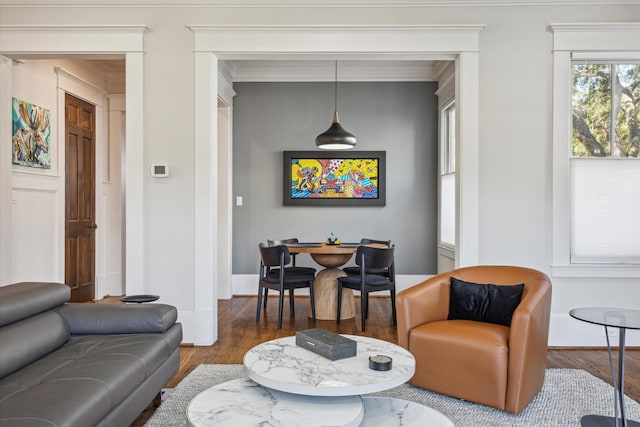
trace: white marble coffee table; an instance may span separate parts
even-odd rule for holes
[[[368,337],[348,335],[343,335],[357,341],[357,356],[348,358],[332,361],[295,344],[295,336],[281,338],[263,343],[253,348],[246,353],[243,361],[248,373],[249,378],[266,387],[286,392],[311,396],[350,396],[371,393],[386,390],[407,382],[415,373],[415,360],[412,354],[403,348],[392,343]],[[388,371],[374,371],[367,366],[371,355],[385,355],[393,358],[392,369]]]
[[[215,385],[197,395],[190,403],[187,409],[187,418],[191,427],[217,426],[250,427],[267,425],[292,427],[339,426],[383,427],[415,427],[427,425],[434,427],[453,427],[452,423],[442,414],[424,405],[400,399],[381,397],[362,397],[358,395],[385,390],[403,384],[411,378],[415,371],[415,359],[408,351],[392,343],[362,336],[344,335],[357,341],[357,353],[355,357],[332,361],[296,345],[295,336],[277,339],[258,345],[245,354],[244,362],[249,378],[242,378]],[[388,371],[375,371],[368,368],[369,356],[382,354],[393,358],[392,369]]]
[[[241,378],[216,385],[198,394],[189,404],[187,410],[187,418],[190,426],[198,427],[213,426],[231,426],[235,427],[264,426],[312,427],[333,426],[356,427],[361,425],[364,415],[364,408],[361,396],[321,397],[313,397],[282,392],[264,387],[247,378]]]

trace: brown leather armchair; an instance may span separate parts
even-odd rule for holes
[[[551,282],[544,273],[528,268],[505,266],[476,266],[458,269],[436,276],[397,294],[398,343],[416,357],[416,372],[410,383],[415,386],[519,414],[542,389],[545,374],[551,299]],[[524,284],[523,297],[512,316],[511,327],[469,320],[448,320],[450,281],[451,276],[469,282],[502,285]]]

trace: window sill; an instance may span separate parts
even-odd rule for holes
[[[551,270],[553,277],[570,277],[581,278],[585,277],[596,278],[636,278],[640,277],[640,265],[634,264],[612,264],[608,265],[600,264],[571,264],[569,265],[552,265]]]

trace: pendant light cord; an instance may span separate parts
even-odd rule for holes
[[[335,64],[335,75],[334,94],[334,111],[337,111],[337,86],[338,82],[337,77],[337,66],[338,62],[336,59]]]

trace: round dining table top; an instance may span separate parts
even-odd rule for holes
[[[307,253],[314,254],[312,253],[327,254],[353,254],[361,244],[357,243],[350,243],[330,244],[323,242],[319,242],[317,243],[291,243],[286,245],[291,252],[303,253]]]
[[[337,268],[347,263],[356,252],[358,247],[363,245],[359,243],[349,243],[331,244],[324,242],[316,243],[290,243],[286,245],[292,253],[309,253],[316,263],[327,268]],[[386,246],[382,244],[367,244],[366,246],[385,248]]]

